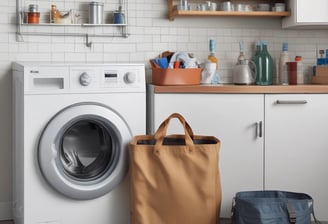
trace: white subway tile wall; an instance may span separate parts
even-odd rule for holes
[[[71,32],[97,34],[118,34],[118,28],[106,27],[86,28],[67,26],[69,27],[37,26],[22,27],[23,32],[49,32],[53,35],[22,35],[24,41],[16,42],[16,0],[0,0],[0,125],[0,206],[0,220],[10,218],[10,209],[2,208],[10,205],[12,200],[11,191],[12,166],[11,159],[11,140],[12,96],[11,65],[12,61],[28,61],[58,63],[68,63],[73,62],[87,63],[132,62],[144,63],[147,68],[148,81],[150,78],[150,71],[148,60],[155,57],[163,51],[184,51],[192,53],[201,61],[206,60],[208,53],[208,41],[210,37],[214,38],[216,43],[216,53],[219,60],[219,70],[222,82],[231,83],[231,68],[235,64],[239,51],[239,41],[244,41],[246,54],[250,58],[254,53],[254,45],[257,40],[267,41],[269,51],[274,59],[278,59],[281,49],[282,43],[286,41],[289,43],[289,49],[292,56],[299,55],[303,56],[304,63],[309,66],[315,64],[318,49],[328,49],[328,30],[289,30],[281,29],[281,18],[212,17],[195,17],[177,18],[173,21],[167,20],[167,0],[128,0],[128,30],[129,38],[111,37],[90,37],[91,47],[85,47],[86,37],[56,36],[55,33],[67,33]],[[59,9],[64,10],[72,9],[80,11],[85,20],[88,0],[20,0],[25,11],[29,4],[38,4],[42,21],[47,22],[51,4],[56,4]],[[105,11],[111,11],[117,9],[119,1],[107,0],[99,0],[105,3]],[[106,13],[106,22],[110,19]]]
[[[141,62],[146,64],[148,77],[150,76],[148,60],[157,56],[160,52],[168,50],[173,51],[186,51],[192,53],[201,61],[205,61],[208,53],[208,40],[211,36],[215,40],[221,78],[222,83],[231,83],[231,68],[235,63],[239,50],[239,41],[244,41],[247,56],[251,57],[254,53],[254,45],[257,40],[267,41],[269,50],[273,58],[277,59],[281,50],[282,42],[288,41],[291,56],[301,55],[305,64],[310,66],[314,64],[318,49],[328,49],[328,30],[281,30],[281,18],[251,18],[235,17],[189,18],[177,18],[173,21],[167,20],[167,1],[157,0],[153,1],[128,1],[128,20],[129,26],[128,31],[130,35],[128,38],[114,37],[89,37],[92,44],[90,48],[85,46],[86,37],[56,36],[56,33],[68,33],[113,34],[119,34],[119,27],[101,27],[85,28],[68,26],[68,27],[35,26],[29,27],[22,27],[23,32],[41,32],[54,33],[50,36],[23,36],[24,42],[16,42],[15,31],[15,5],[10,1],[1,2],[8,11],[8,16],[1,15],[1,22],[0,45],[5,45],[0,51],[0,60],[6,62],[2,65],[5,70],[12,61],[38,61],[56,63],[83,62],[81,63],[106,62]],[[42,21],[46,23],[49,16],[50,4],[56,4],[58,8],[64,11],[72,8],[87,17],[87,5],[89,1],[67,0],[46,1],[36,0],[21,0],[22,9],[27,10],[28,5],[34,3],[39,5]],[[117,3],[107,0],[102,0],[105,4],[105,18],[109,17],[111,12],[117,8]],[[5,46],[9,43],[9,47]]]

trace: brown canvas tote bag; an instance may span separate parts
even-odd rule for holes
[[[221,188],[218,164],[220,142],[216,137],[210,136],[200,136],[194,135],[190,126],[180,114],[174,113],[165,120],[159,127],[154,135],[145,135],[135,136],[131,142],[129,147],[130,151],[130,176],[131,180],[130,189],[131,196],[130,201],[131,224],[215,224],[219,223],[219,218],[221,202]],[[166,136],[166,132],[171,118],[178,118],[184,129],[186,135],[172,135]]]

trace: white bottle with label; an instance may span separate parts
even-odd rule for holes
[[[290,58],[288,52],[288,43],[283,43],[282,47],[282,51],[280,55],[279,62],[279,71],[278,75],[279,75],[280,84],[284,85],[288,85],[288,80],[287,65],[286,63],[290,61]]]
[[[303,84],[307,83],[306,77],[307,79],[306,72],[305,68],[302,62],[302,56],[297,56],[296,55],[295,60],[297,63],[297,84]]]

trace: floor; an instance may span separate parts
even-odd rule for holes
[[[221,220],[220,224],[230,224],[232,223],[228,220]],[[10,221],[0,221],[0,224],[13,224],[13,222],[9,220]]]
[[[222,220],[221,220],[220,224],[231,224],[230,220],[226,219]],[[0,221],[0,224],[13,224],[13,222],[11,221]],[[328,222],[320,222],[320,224],[328,224]]]

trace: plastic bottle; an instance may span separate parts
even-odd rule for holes
[[[283,43],[282,47],[282,51],[279,58],[278,74],[279,78],[280,84],[284,85],[288,85],[288,80],[287,65],[286,63],[290,61],[290,58],[288,52],[288,43]]]
[[[219,82],[218,65],[218,60],[215,54],[215,43],[213,39],[211,38],[209,41],[209,50],[210,52],[208,56],[208,60],[213,63],[216,63],[216,75],[215,73],[214,77],[212,81],[212,84],[218,84]]]
[[[258,73],[256,77],[256,84],[259,85],[272,85],[273,83],[273,62],[272,58],[267,49],[267,44],[266,42],[262,42],[262,50],[260,54],[259,55],[257,63],[255,63],[257,68]]]
[[[210,54],[208,56],[208,60],[214,63],[216,63],[217,67],[218,70],[218,59],[216,58],[215,51],[215,43],[213,39],[210,39],[209,42],[209,48]]]
[[[61,16],[59,11],[56,6],[57,5],[51,5],[50,19],[50,23],[56,23],[57,21],[60,17]]]
[[[297,56],[296,55],[295,60],[297,63],[297,84],[304,84],[306,82],[305,79],[306,77],[305,70],[304,66],[302,62],[302,56]]]
[[[325,55],[324,57],[325,51],[323,50],[319,50],[319,54],[320,54],[319,58],[317,58],[317,66],[326,66],[326,60]]]

